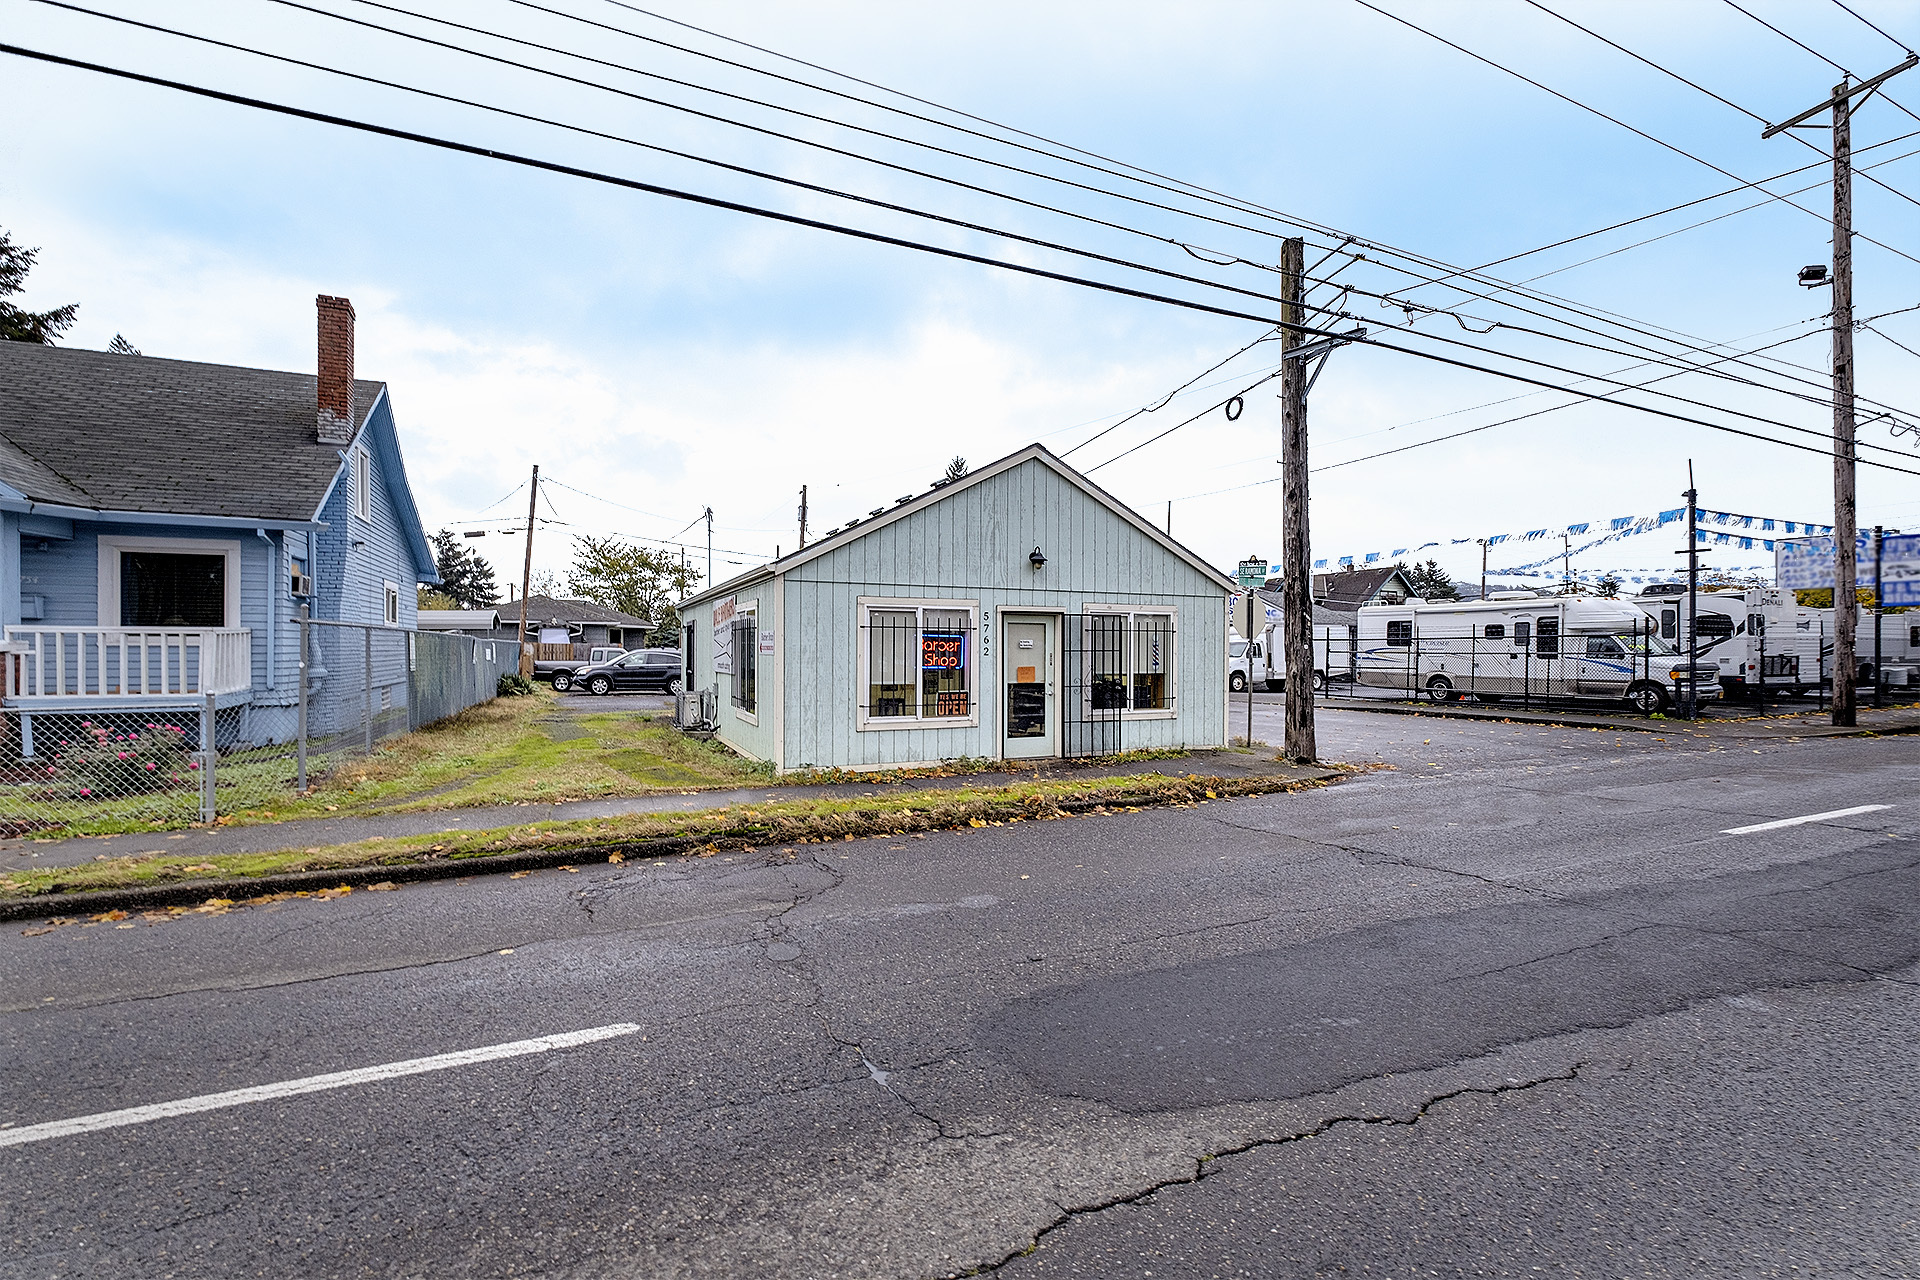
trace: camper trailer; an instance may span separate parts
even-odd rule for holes
[[[1436,701],[1453,701],[1470,694],[1490,703],[1508,699],[1574,699],[1628,703],[1648,713],[1664,709],[1692,689],[1698,701],[1721,696],[1717,664],[1702,660],[1689,671],[1687,660],[1659,635],[1657,622],[1630,602],[1580,597],[1542,597],[1524,592],[1496,592],[1486,601],[1373,605],[1359,609],[1355,661],[1358,685],[1422,694]]]
[[[1798,697],[1831,685],[1833,670],[1834,610],[1800,606],[1790,589],[1711,590],[1698,593],[1698,626],[1694,627],[1684,586],[1664,583],[1644,590],[1631,601],[1656,620],[1661,635],[1680,652],[1697,642],[1697,659],[1716,663],[1719,683],[1730,697],[1776,693]],[[1889,686],[1909,685],[1916,656],[1920,656],[1920,630],[1911,626],[1910,615],[1892,614],[1881,619],[1880,661]],[[1863,688],[1875,682],[1874,619],[1870,609],[1856,613],[1855,659],[1857,680]]]

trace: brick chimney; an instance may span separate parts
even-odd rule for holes
[[[355,388],[354,328],[355,313],[349,298],[320,295],[316,298],[318,317],[318,363],[317,440],[322,445],[344,446],[352,440],[357,419]]]

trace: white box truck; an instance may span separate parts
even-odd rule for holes
[[[1284,634],[1282,624],[1274,621],[1259,636],[1251,640],[1232,632],[1229,642],[1229,690],[1239,693],[1251,683],[1278,692],[1285,688]],[[1352,624],[1317,622],[1313,629],[1313,690],[1323,692],[1331,685],[1353,680],[1353,630]]]
[[[1470,694],[1485,702],[1535,698],[1626,702],[1645,713],[1660,711],[1678,700],[1690,684],[1698,701],[1721,697],[1717,663],[1703,660],[1692,667],[1658,632],[1658,622],[1630,602],[1582,597],[1543,597],[1524,592],[1495,592],[1485,601],[1371,605],[1359,609],[1355,655],[1358,685],[1400,691],[1449,702]]]

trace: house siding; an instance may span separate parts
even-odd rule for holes
[[[1001,756],[998,641],[1001,611],[1024,609],[1076,617],[1093,603],[1176,610],[1174,716],[1125,719],[1125,747],[1211,747],[1225,744],[1226,588],[1117,514],[1045,463],[1032,458],[798,566],[778,579],[780,736],[778,763],[788,769],[809,766],[882,767],[972,756]],[[973,671],[978,725],[859,730],[858,601],[863,597],[977,600],[980,610]],[[711,675],[710,601],[694,609],[697,674],[720,687],[721,738],[761,759],[774,759],[767,703],[777,688],[763,675],[760,726],[739,727],[731,715],[729,677]],[[739,599],[771,597],[774,582],[741,589]],[[1027,560],[1036,545],[1048,559],[1038,571]]]

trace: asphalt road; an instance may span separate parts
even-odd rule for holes
[[[1735,744],[1692,733],[1617,733],[1345,714],[1323,716],[1323,755],[1386,765],[1334,788],[1171,810],[431,885],[156,922],[129,920],[0,935],[1,1276],[921,1276],[997,1268],[1015,1276],[1913,1274],[1920,1254],[1920,1137],[1912,1047],[1920,1027],[1920,738]],[[1728,829],[1865,805],[1892,807],[1741,835]],[[197,1109],[90,1118],[180,1100]],[[587,1030],[583,1043],[522,1043]],[[240,1100],[208,1095],[281,1084]]]

